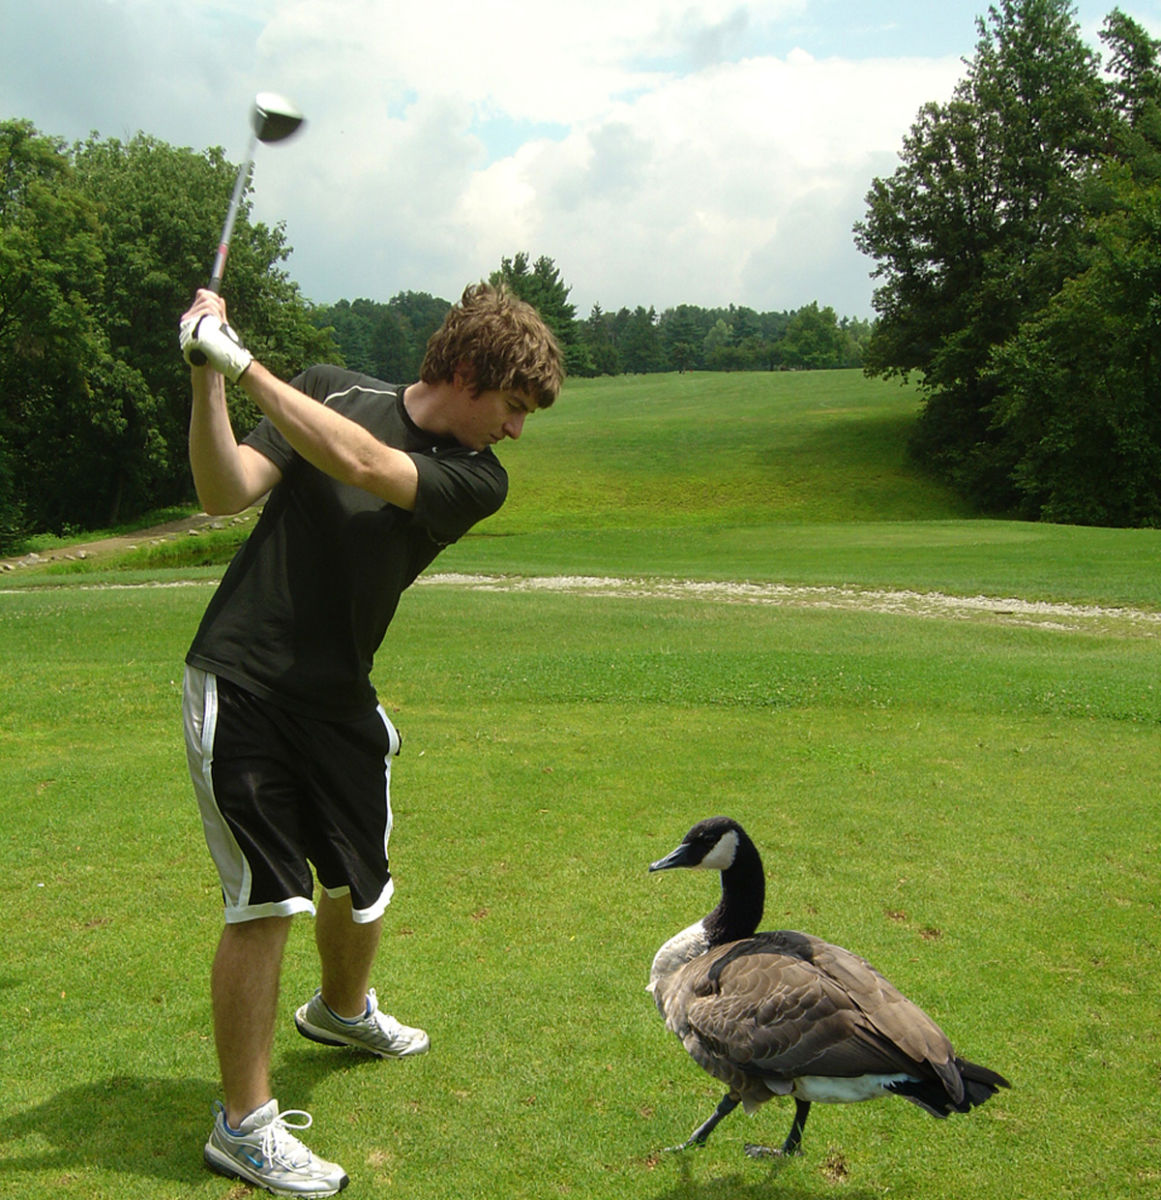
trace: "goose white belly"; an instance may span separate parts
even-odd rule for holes
[[[790,1094],[800,1100],[813,1103],[853,1103],[881,1097],[890,1093],[888,1089],[890,1084],[914,1078],[905,1073],[871,1074],[854,1077],[801,1076],[793,1080]]]

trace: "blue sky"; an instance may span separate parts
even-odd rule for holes
[[[204,0],[185,5],[147,0],[0,0],[0,117],[27,117],[44,132],[64,137],[128,137],[140,130],[182,147],[222,146],[235,161],[245,152],[249,108],[256,91],[282,91],[307,112],[308,124],[292,142],[260,147],[255,172],[255,216],[284,223],[293,249],[290,270],[309,300],[386,299],[405,289],[451,297],[520,250],[555,259],[582,317],[593,307],[743,304],[762,310],[793,309],[816,300],[852,317],[871,315],[871,264],[854,249],[851,233],[872,178],[892,172],[900,145],[921,104],[948,98],[977,42],[976,19],[987,7],[977,0],[676,0],[510,0],[502,7],[461,0]],[[1075,5],[1083,36],[1096,48],[1100,24],[1116,3]],[[1119,7],[1161,36],[1161,0],[1124,0]]]

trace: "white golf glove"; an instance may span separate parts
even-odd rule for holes
[[[226,323],[208,314],[197,317],[188,318],[180,324],[179,339],[185,361],[193,366],[209,365],[235,384],[253,360],[253,356],[242,343],[235,331]]]

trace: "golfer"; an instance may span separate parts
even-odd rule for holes
[[[347,1186],[344,1169],[315,1155],[295,1136],[312,1122],[301,1110],[282,1110],[271,1094],[269,1070],[283,952],[293,914],[314,914],[322,987],[294,1014],[299,1033],[317,1042],[398,1058],[426,1052],[429,1036],[380,1010],[370,979],[385,910],[393,891],[386,850],[391,829],[390,768],[401,742],[370,684],[371,665],[404,590],[443,548],[502,506],[508,477],[490,447],[520,434],[528,414],[553,404],[564,378],[559,346],[531,306],[482,283],[468,288],[428,344],[418,383],[398,387],[330,366],[312,367],[287,385],[261,366],[227,322],[225,303],[212,291],[200,290],[180,324],[180,343],[191,370],[190,460],[199,500],[209,514],[235,514],[269,494],[256,526],[227,569],[187,653],[183,708],[188,761],[208,845],[220,876],[226,919],[211,971],[214,1030],[223,1090],[204,1157],[212,1169],[280,1194],[323,1197]],[[249,435],[237,442],[227,412],[224,379],[238,383],[265,416]]]

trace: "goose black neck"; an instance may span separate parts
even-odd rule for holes
[[[704,920],[703,924],[712,946],[749,937],[757,930],[764,911],[765,887],[764,873],[759,853],[746,834],[739,829],[737,851],[732,865],[721,873],[721,899],[718,905]]]

